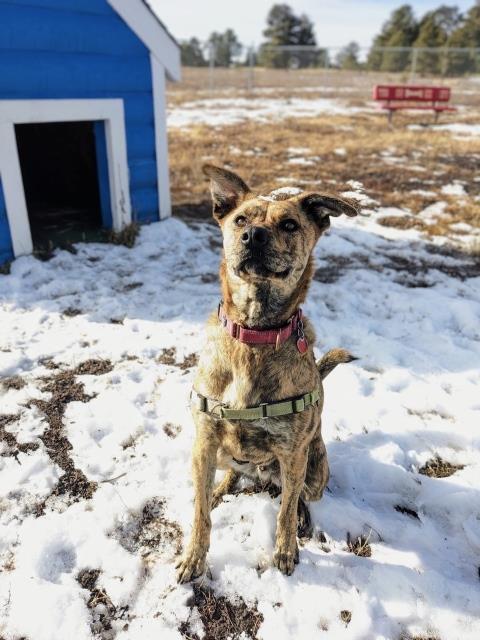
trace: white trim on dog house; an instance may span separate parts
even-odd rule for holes
[[[105,122],[105,130],[113,229],[119,231],[131,222],[131,210],[123,100],[119,99],[83,99],[79,100],[11,100],[0,102],[0,170],[14,254],[16,256],[31,253],[33,248],[14,127],[18,124],[54,122],[101,121]]]
[[[179,81],[181,76],[181,68],[179,46],[158,18],[152,6],[143,0],[107,0],[110,5],[151,52],[164,68],[171,80]]]
[[[167,121],[165,93],[165,70],[159,61],[151,53],[152,82],[155,119],[156,159],[157,167],[157,179],[159,199],[159,209],[160,219],[168,218],[171,214],[171,201],[169,179],[168,150]]]

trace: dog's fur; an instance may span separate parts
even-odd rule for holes
[[[330,216],[356,215],[356,208],[340,198],[316,193],[291,194],[280,193],[256,197],[241,178],[232,172],[207,164],[203,170],[210,179],[214,215],[223,232],[224,254],[220,269],[224,309],[227,316],[239,324],[253,328],[269,328],[283,326],[304,301],[313,271],[312,251],[321,234],[328,228]],[[319,402],[300,413],[255,421],[229,421],[215,418],[192,408],[196,429],[192,468],[195,493],[194,521],[190,542],[183,557],[177,565],[179,582],[186,582],[203,573],[209,544],[211,524],[210,511],[233,486],[239,473],[281,486],[282,496],[277,526],[274,566],[290,576],[298,559],[297,534],[297,510],[302,511],[303,500],[317,500],[321,498],[329,474],[325,447],[321,434],[321,415],[324,395],[322,391]],[[292,398],[322,387],[321,381],[338,363],[351,361],[352,357],[344,349],[332,350],[317,364],[313,355],[314,332],[308,320],[304,319],[308,350],[303,356],[297,348],[295,335],[277,349],[272,345],[246,345],[230,337],[220,324],[215,312],[207,324],[207,342],[201,355],[194,386],[199,393],[237,409]],[[241,241],[242,234],[252,226],[264,228],[268,242],[258,250]],[[213,490],[215,468],[227,470],[224,480]]]

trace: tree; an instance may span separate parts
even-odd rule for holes
[[[359,69],[361,65],[358,59],[358,57],[360,50],[360,46],[355,42],[353,41],[340,50],[336,57],[336,63],[341,69],[354,70]]]
[[[206,66],[207,63],[204,57],[201,44],[197,38],[194,37],[189,40],[181,43],[181,61],[182,65],[186,66],[199,67]]]
[[[416,39],[418,34],[418,26],[411,5],[405,4],[393,11],[390,17],[383,26],[381,31],[374,40],[367,62],[367,67],[371,69],[389,71],[404,71],[410,62],[410,55],[408,51],[402,51],[400,48],[411,47]],[[397,48],[397,50],[385,51],[378,50],[378,47],[388,47]]]
[[[243,48],[236,35],[232,29],[227,29],[224,33],[212,32],[209,38],[208,42],[211,49],[211,53],[214,57],[215,63],[216,66],[227,67],[231,66],[234,60],[241,52]]]
[[[480,0],[477,0],[475,4],[467,13],[452,34],[448,41],[448,47],[465,47],[473,49],[480,47]],[[453,52],[449,54],[448,59],[447,72],[452,75],[461,75],[467,73],[471,73],[480,72],[480,57],[479,53],[472,50],[470,53]]]
[[[418,35],[414,43],[414,47],[425,48],[442,48],[447,44],[448,40],[455,28],[459,23],[461,15],[457,7],[451,7],[444,5],[430,12],[426,13],[420,22]],[[435,51],[419,51],[417,59],[417,70],[424,73],[440,74],[444,74],[446,70],[447,56],[445,52]]]
[[[260,63],[266,66],[281,68],[292,66],[309,66],[317,63],[318,52],[299,49],[283,50],[278,50],[278,47],[301,47],[305,46],[316,47],[316,41],[313,24],[309,18],[304,14],[297,16],[288,4],[274,4],[267,15],[267,26],[263,33],[266,40],[262,45],[260,52]]]

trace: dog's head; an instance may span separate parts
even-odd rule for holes
[[[318,239],[330,225],[330,217],[344,214],[348,216],[358,215],[355,207],[340,198],[325,194],[282,189],[265,196],[254,194],[240,177],[231,171],[210,165],[204,165],[203,170],[209,179],[213,203],[213,215],[219,224],[223,234],[226,275],[240,285],[241,281],[251,284],[267,284],[275,289],[283,299],[288,298],[297,288],[311,261],[311,253]]]

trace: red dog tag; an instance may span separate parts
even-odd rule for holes
[[[307,352],[308,348],[308,344],[307,340],[304,336],[299,338],[298,338],[296,343],[298,351],[303,355]]]

